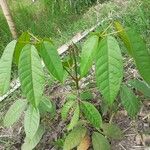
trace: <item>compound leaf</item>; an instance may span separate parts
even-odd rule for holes
[[[37,131],[33,137],[32,139],[26,137],[24,141],[25,141],[21,148],[21,150],[31,150],[35,148],[35,147],[39,142],[43,135],[45,131],[45,130],[43,126],[39,126],[38,130]]]
[[[18,68],[19,66],[18,72],[19,70],[19,76],[21,84],[21,87],[23,92],[27,98],[28,101],[35,107],[37,107],[39,103],[42,98],[42,96],[44,88],[44,76],[42,67],[41,63],[40,58],[35,47],[33,45],[27,44],[23,49],[20,56],[19,63]]]
[[[80,95],[81,100],[89,101],[93,99],[93,95],[91,91],[83,91],[85,92],[81,92]]]
[[[20,55],[22,50],[25,45],[29,43],[30,39],[30,36],[28,32],[23,32],[21,36],[18,38],[15,48],[14,57],[16,64],[18,64]]]
[[[121,101],[126,110],[131,117],[135,117],[139,111],[140,109],[140,102],[136,97],[132,91],[125,85],[122,85],[120,94],[121,96]]]
[[[103,133],[108,137],[114,139],[121,139],[123,136],[123,134],[121,130],[117,125],[108,123],[103,123],[105,124],[102,124]]]
[[[131,28],[127,30],[123,29],[123,28],[119,22],[115,22],[115,26],[117,30],[121,30],[121,32],[118,32],[119,35],[126,46],[128,51],[132,56],[134,59],[139,72],[145,81],[149,84],[150,84],[150,55],[147,48],[146,49],[146,44],[144,40],[141,37],[138,32],[134,30],[136,29],[131,29]]]
[[[87,131],[85,127],[81,126],[77,126],[79,127],[74,128],[68,135],[65,140],[63,150],[71,150],[80,144],[81,140],[85,137]]]
[[[100,128],[100,127],[102,123],[102,118],[99,112],[95,107],[94,105],[88,102],[82,101],[82,103],[80,105],[81,109],[85,116],[94,127],[99,128]]]
[[[2,95],[6,93],[9,87],[11,76],[11,69],[13,57],[14,52],[16,43],[16,40],[14,40],[8,44],[5,49],[0,60],[0,95]]]
[[[93,63],[93,61],[95,57],[96,51],[98,46],[99,38],[97,35],[92,35],[94,36],[90,36],[85,42],[82,48],[81,57],[80,70],[80,74],[82,78],[87,72],[88,72],[91,67]]]
[[[17,100],[13,105],[11,105],[5,116],[4,121],[4,126],[9,127],[15,123],[20,117],[22,113],[26,107],[27,105],[27,101],[22,99]]]
[[[107,139],[101,134],[97,132],[94,132],[92,135],[92,139],[93,149],[96,150],[111,150],[110,145]]]
[[[29,106],[26,112],[25,113],[24,123],[24,127],[26,135],[27,138],[32,139],[37,131],[39,126],[40,120],[40,114],[38,109],[33,107],[34,106],[30,105]]]
[[[39,108],[40,112],[45,112],[54,113],[55,111],[54,105],[53,104],[49,98],[47,97],[43,97],[41,101],[40,100]]]
[[[150,84],[150,55],[147,48],[146,49],[146,44],[144,40],[141,37],[134,29],[131,29],[127,31],[128,35],[130,38],[130,39],[132,46],[132,51],[133,57],[135,61],[137,68],[140,74],[147,83]]]
[[[141,81],[137,79],[132,79],[134,80],[129,80],[128,83],[129,84],[133,87],[137,89],[139,91],[144,94],[144,96],[150,97],[150,86],[148,85],[146,85],[148,84],[143,81]]]
[[[40,54],[44,62],[46,67],[51,74],[58,80],[62,82],[63,82],[64,71],[62,63],[59,55],[57,50],[54,45],[51,42],[45,41],[43,42],[38,45],[37,46]]]
[[[115,21],[114,24],[115,27],[121,40],[122,40],[125,45],[127,49],[129,54],[132,55],[132,46],[130,40],[126,31],[124,28],[119,22]]]
[[[77,150],[88,150],[88,148],[89,148],[91,143],[90,138],[88,134],[84,135],[86,136],[81,140],[81,142],[77,148]]]
[[[72,130],[77,124],[79,119],[80,111],[78,103],[75,109],[74,113],[71,120],[70,124],[69,124],[67,129],[70,130]]]
[[[71,101],[67,101],[62,108],[61,112],[61,116],[64,121],[66,118],[67,118],[69,110],[70,110],[73,105],[74,105],[75,101],[69,100]]]
[[[97,85],[104,98],[105,101],[111,106],[118,93],[122,79],[123,75],[123,63],[120,49],[118,44],[115,38],[109,36],[101,40],[99,47],[97,51],[96,66],[96,77]]]

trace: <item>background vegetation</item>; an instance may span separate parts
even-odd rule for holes
[[[42,37],[51,37],[56,43],[59,47],[62,44],[78,32],[83,31],[93,25],[98,21],[105,17],[112,16],[110,17],[117,18],[123,20],[127,26],[135,26],[139,31],[145,35],[148,35],[149,30],[150,26],[150,12],[149,14],[150,8],[150,0],[141,0],[143,1],[138,0],[134,1],[130,0],[131,1],[127,2],[132,4],[124,7],[124,2],[118,1],[118,3],[112,1],[102,0],[85,0],[81,1],[79,0],[75,1],[71,0],[62,0],[58,1],[54,0],[38,0],[33,3],[31,0],[21,0],[17,1],[9,0],[9,5],[11,9],[15,23],[16,23],[17,30],[19,34],[24,31],[29,31],[35,35]],[[8,26],[4,17],[1,10],[0,11],[0,56],[6,44],[12,40],[10,32]],[[105,1],[105,3],[102,8],[101,3]],[[150,41],[148,37],[146,41]],[[91,8],[88,8],[93,5],[95,5]],[[117,13],[119,9],[119,13]]]
[[[69,26],[72,24],[74,25],[74,22],[78,20],[88,7],[95,3],[97,1],[95,0],[85,0],[81,1],[77,0],[78,1],[68,0],[62,0],[58,1],[54,0],[38,0],[33,3],[32,0],[22,0],[18,1],[8,0],[9,4],[19,34],[24,31],[29,31],[34,34],[41,37],[50,37],[58,39],[61,38],[63,32],[67,31],[69,33],[68,29],[72,27]],[[11,35],[9,31],[7,23],[3,15],[1,9],[0,12],[0,27],[1,25],[0,32],[0,49],[3,49],[8,42],[11,41]]]

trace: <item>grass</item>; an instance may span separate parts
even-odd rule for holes
[[[35,35],[43,38],[44,37],[51,37],[52,39],[56,39],[58,45],[62,44],[65,41],[60,39],[65,36],[61,33],[67,32],[69,33],[71,31],[67,31],[70,28],[70,26],[74,26],[74,25],[78,28],[72,31],[73,33],[77,31],[83,24],[80,23],[80,27],[75,25],[77,24],[76,23],[79,19],[81,14],[90,6],[97,0],[83,0],[82,3],[78,0],[76,2],[76,3],[72,0],[73,4],[69,4],[68,0],[66,1],[62,4],[63,1],[47,0],[43,0],[37,1],[34,3],[30,3],[33,1],[29,0],[23,0],[18,1],[8,0],[9,4],[17,30],[19,35],[23,32],[28,30],[29,31]],[[0,54],[1,56],[3,50],[7,43],[11,41],[12,40],[7,23],[1,11],[0,12],[0,27],[1,25],[0,32]]]
[[[53,4],[48,2],[50,0],[43,0],[32,3],[28,0],[24,0],[15,2],[11,0],[9,0],[9,4],[11,7],[11,9],[17,28],[19,34],[24,31],[29,31],[35,35],[39,37],[49,37],[53,39],[58,47],[67,41],[75,34],[78,32],[83,31],[91,26],[96,24],[97,21],[101,21],[104,18],[108,17],[111,19],[118,19],[125,23],[128,26],[133,26],[137,28],[137,30],[143,33],[148,31],[149,26],[149,22],[150,14],[149,16],[150,9],[148,4],[150,3],[149,0],[142,0],[144,1],[137,0],[137,2],[132,0],[126,2],[119,0],[121,4],[114,3],[111,1],[104,3],[101,8],[101,3],[89,9],[89,12],[85,11],[90,5],[91,0],[89,0],[89,4],[83,7],[83,5],[75,4],[79,7],[75,8],[71,8],[66,4],[65,10],[61,10]],[[5,18],[0,10],[0,27],[1,25],[0,32],[0,56],[4,48],[12,39]],[[122,4],[131,3],[131,6],[123,8]],[[143,34],[146,38],[147,33]],[[102,26],[105,27],[105,25]]]

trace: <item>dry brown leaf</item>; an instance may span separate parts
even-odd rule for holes
[[[146,144],[146,146],[150,146],[150,135],[148,134],[144,134],[142,135],[143,143],[144,147]]]
[[[142,138],[140,134],[138,134],[137,136],[136,134],[135,140],[137,145],[141,145],[142,143]]]
[[[86,135],[82,140],[80,144],[77,148],[77,150],[88,150],[89,147],[91,142],[90,137],[87,133]]]

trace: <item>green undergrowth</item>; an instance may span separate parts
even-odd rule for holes
[[[131,0],[127,2],[117,2],[114,0],[104,2],[106,3],[100,4],[102,3],[94,4],[92,8],[83,7],[79,13],[68,10],[68,12],[60,13],[55,13],[51,16],[49,9],[44,10],[44,6],[39,5],[37,2],[35,4],[31,4],[20,2],[16,2],[10,3],[11,9],[19,34],[24,31],[29,31],[38,37],[45,37],[52,38],[58,47],[69,40],[72,36],[79,32],[81,32],[89,28],[94,25],[99,21],[101,22],[104,18],[124,20],[124,23],[128,26],[134,25],[141,33],[146,32],[149,27],[149,17],[150,19],[149,12],[150,8],[148,0],[138,1],[140,0],[135,1]],[[0,27],[1,25],[0,32],[0,56],[7,43],[11,41],[11,35],[8,28],[6,21],[1,11],[0,12]],[[105,28],[105,23],[102,23],[102,27]],[[85,12],[85,8],[88,10]],[[143,35],[148,34],[147,32]]]

